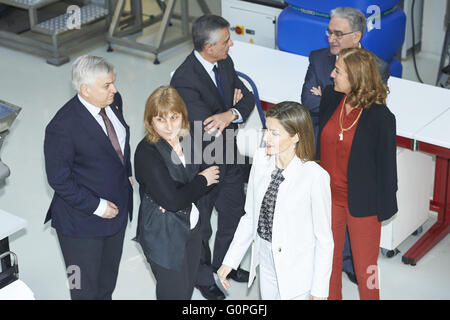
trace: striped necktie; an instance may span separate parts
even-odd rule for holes
[[[102,108],[100,112],[99,113],[101,117],[102,117],[106,127],[108,137],[112,145],[119,157],[122,163],[123,165],[124,163],[124,159],[120,146],[117,135],[112,123],[111,122],[107,115],[106,116],[105,108]]]

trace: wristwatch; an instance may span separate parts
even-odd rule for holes
[[[231,110],[233,114],[235,117],[233,120],[234,121],[238,119],[239,119],[239,115],[238,111],[234,108],[231,108]]]

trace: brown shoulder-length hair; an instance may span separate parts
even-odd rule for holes
[[[308,109],[299,103],[291,101],[285,101],[275,105],[266,112],[266,117],[271,117],[277,119],[290,136],[298,135],[299,141],[295,149],[296,156],[305,161],[311,161],[315,159],[315,155],[314,132],[311,117]]]
[[[346,71],[351,88],[351,92],[347,96],[346,102],[354,107],[359,105],[363,108],[369,108],[374,103],[386,105],[386,98],[389,91],[388,87],[382,82],[377,63],[374,54],[367,50],[362,48],[345,48],[340,51],[338,59],[342,59],[346,68]]]
[[[159,116],[164,117],[170,112],[182,114],[182,127],[180,131],[180,137],[187,135],[189,132],[189,124],[186,106],[183,100],[174,87],[166,85],[168,86],[161,86],[154,91],[149,97],[146,102],[144,116],[144,122],[146,133],[146,139],[153,144],[159,141],[161,138],[157,132],[153,128],[152,123],[152,119]]]

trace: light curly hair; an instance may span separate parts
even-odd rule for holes
[[[342,59],[345,66],[351,88],[350,92],[347,96],[346,102],[354,107],[359,105],[363,108],[368,108],[375,103],[383,105],[386,105],[386,99],[390,89],[382,82],[377,63],[374,54],[367,50],[362,48],[345,48],[340,51],[338,59]]]

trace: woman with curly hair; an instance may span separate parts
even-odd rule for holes
[[[379,299],[378,260],[381,226],[381,222],[390,218],[397,212],[396,128],[395,118],[386,105],[386,98],[389,91],[386,85],[382,83],[374,56],[371,52],[360,48],[349,48],[341,51],[331,74],[335,86],[329,86],[324,90],[320,105],[319,128],[319,137],[317,145],[317,152],[321,165],[330,175],[332,202],[332,227],[334,242],[333,270],[331,275],[329,299],[342,299],[342,258],[346,227],[348,230],[359,292],[361,299]]]

